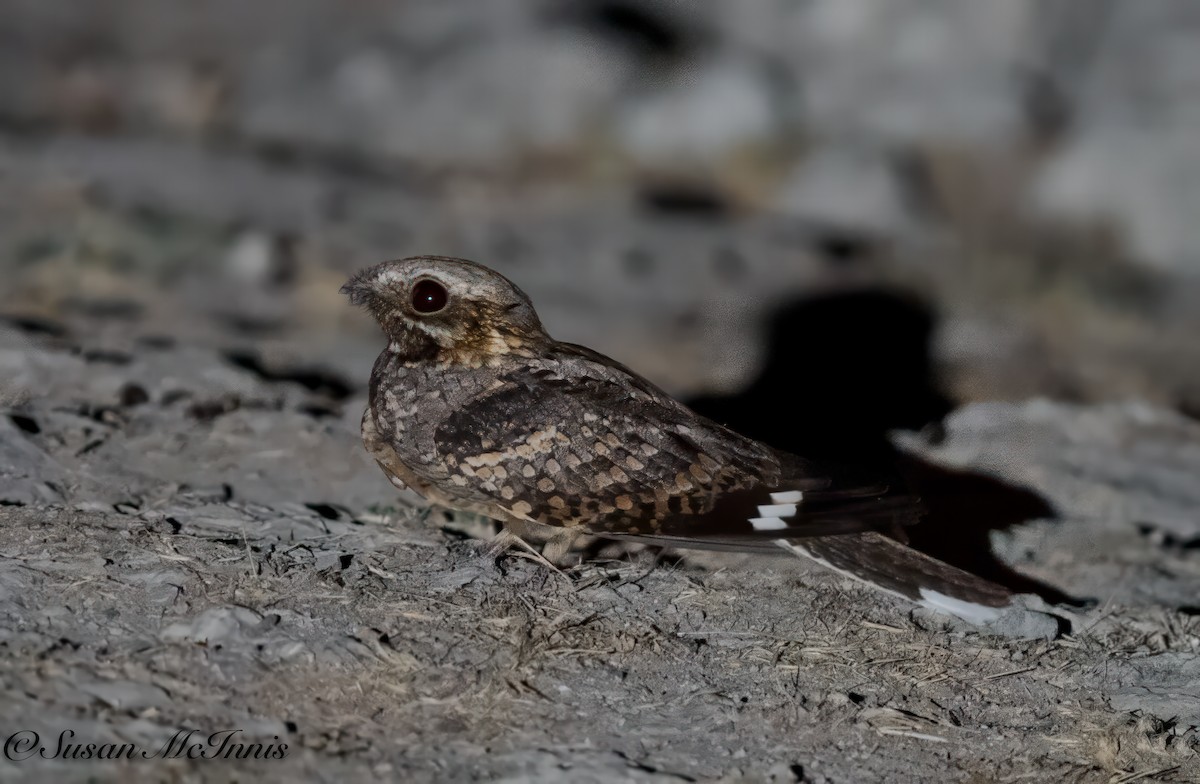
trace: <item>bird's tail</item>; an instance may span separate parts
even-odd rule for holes
[[[999,618],[1015,597],[1008,589],[933,558],[883,534],[867,532],[862,534],[776,541],[784,549],[883,591],[909,600],[931,609],[953,615],[975,624],[986,624]]]

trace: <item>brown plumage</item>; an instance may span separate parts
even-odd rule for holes
[[[1008,591],[912,550],[893,537],[920,516],[915,500],[884,485],[843,482],[820,466],[742,436],[696,414],[621,364],[583,347],[556,341],[545,332],[528,297],[505,277],[472,261],[425,255],[381,264],[360,272],[342,288],[355,304],[364,306],[380,324],[389,342],[373,368],[362,429],[365,446],[397,487],[410,487],[438,505],[488,515],[523,533],[536,527],[685,546],[789,549],[881,589],[977,621],[987,621],[1011,600]]]

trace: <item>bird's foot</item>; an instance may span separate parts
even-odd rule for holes
[[[489,560],[495,560],[511,551],[513,555],[533,561],[540,564],[569,582],[570,578],[558,567],[554,561],[560,559],[565,552],[559,552],[555,548],[551,553],[555,558],[548,558],[546,554],[538,550],[518,535],[506,528],[502,528],[500,532],[494,536],[485,553],[485,557]],[[545,545],[544,550],[548,550],[554,547],[562,547],[558,544],[560,537],[555,537]]]

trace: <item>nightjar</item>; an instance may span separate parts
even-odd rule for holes
[[[980,624],[997,618],[1015,597],[1005,589],[905,546],[902,528],[920,519],[920,504],[900,488],[855,480],[843,472],[770,447],[702,417],[616,361],[581,346],[556,341],[546,333],[528,296],[501,274],[465,259],[422,256],[382,263],[358,273],[342,288],[354,304],[367,308],[389,341],[374,365],[362,428],[364,444],[394,485],[415,490],[432,503],[495,518],[519,534],[537,530],[637,540],[673,546],[773,550],[780,547],[888,592]]]

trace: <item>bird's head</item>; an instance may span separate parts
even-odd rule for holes
[[[354,304],[365,307],[381,326],[389,341],[389,349],[408,362],[430,361],[486,363],[489,358],[529,350],[548,338],[527,295],[505,277],[483,266],[464,259],[436,256],[419,256],[381,263],[357,273],[340,289]]]

